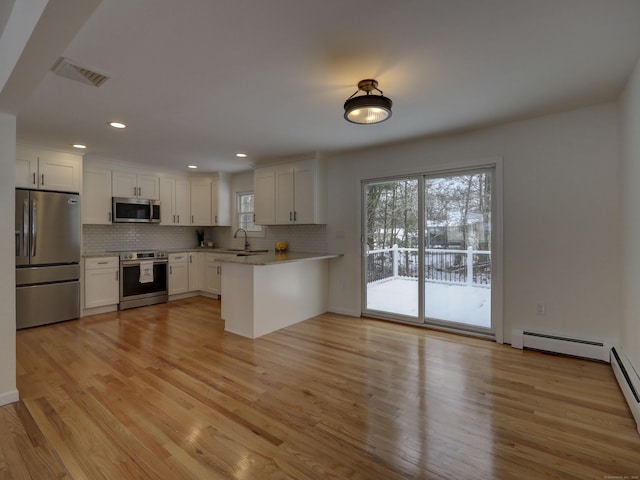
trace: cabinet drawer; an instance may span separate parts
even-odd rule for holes
[[[168,259],[169,259],[169,263],[186,263],[188,259],[188,253],[171,253],[173,254],[169,254]]]
[[[119,264],[119,257],[97,257],[93,258],[85,258],[85,269],[90,270],[106,268],[118,268]]]

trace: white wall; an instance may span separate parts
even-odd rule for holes
[[[622,219],[622,273],[622,349],[640,374],[640,297],[638,289],[640,285],[640,219],[640,131],[640,60],[636,66],[620,99],[620,119],[621,175]]]
[[[18,400],[18,393],[16,389],[16,333],[15,310],[15,250],[14,246],[15,190],[15,150],[16,118],[12,115],[0,113],[0,218],[6,219],[0,223],[0,303],[2,310],[0,317],[0,406]]]
[[[329,161],[329,223],[327,231],[329,251],[345,253],[344,258],[332,262],[330,272],[330,308],[337,312],[359,314],[361,301],[359,242],[359,200],[361,179],[407,172],[424,171],[444,165],[495,157],[504,158],[504,341],[510,343],[511,328],[533,328],[548,332],[614,342],[620,338],[619,256],[617,240],[620,227],[618,189],[617,114],[616,104],[605,104],[584,109],[459,135],[418,141],[336,156]],[[536,316],[537,302],[547,303],[547,315]]]

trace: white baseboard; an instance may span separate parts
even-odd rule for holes
[[[326,310],[330,313],[333,313],[343,315],[354,317],[358,317],[358,319],[361,315],[361,312],[358,310],[344,309],[342,308],[330,307]]]
[[[636,423],[638,432],[640,435],[640,402],[638,397],[640,394],[640,378],[628,358],[618,346],[611,349],[611,365],[618,383]]]
[[[11,391],[0,393],[0,406],[1,406],[16,402],[19,400],[19,392],[16,390],[11,390]]]

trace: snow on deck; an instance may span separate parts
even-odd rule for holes
[[[491,288],[463,285],[456,285],[425,282],[425,317],[487,328],[490,328],[491,304],[490,306]],[[409,279],[395,278],[373,284],[367,286],[367,309],[400,314],[409,316],[418,317],[418,281]]]

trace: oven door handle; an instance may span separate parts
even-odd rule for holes
[[[122,267],[136,266],[140,266],[141,260],[127,260],[119,262]],[[168,263],[168,259],[153,259],[153,263],[156,264],[164,264]]]

